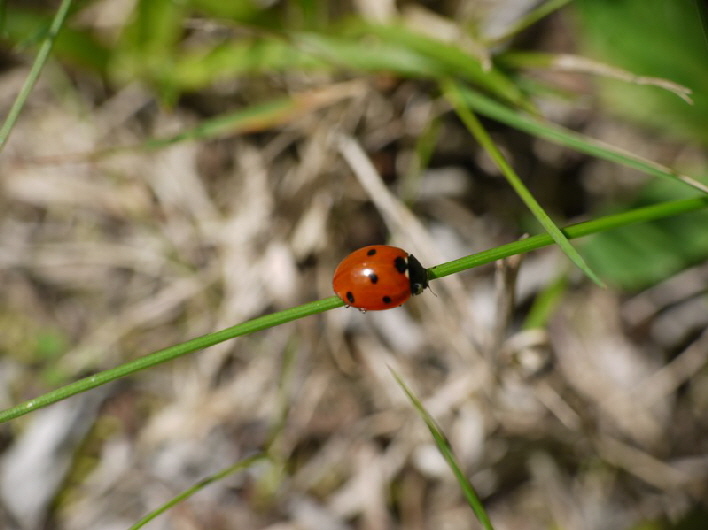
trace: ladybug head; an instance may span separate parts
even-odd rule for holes
[[[427,271],[413,255],[408,255],[407,261],[408,265],[408,276],[410,284],[411,294],[416,295],[421,294],[428,286],[428,280]]]

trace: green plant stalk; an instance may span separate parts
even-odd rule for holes
[[[650,221],[698,210],[708,207],[708,197],[702,197],[668,202],[632,210],[618,214],[610,215],[591,221],[576,224],[563,229],[565,236],[570,239],[574,239],[628,225],[637,223]],[[432,280],[485,264],[517,254],[526,253],[539,248],[551,245],[554,241],[549,234],[539,234],[534,236],[445,263],[428,269],[428,278]]]
[[[42,44],[34,61],[31,69],[0,130],[0,151],[4,147],[24,105],[38,79],[41,72],[48,58],[58,34],[63,26],[72,4],[74,0],[63,0],[50,26],[47,36]]]
[[[342,306],[343,302],[337,296],[312,302],[270,315],[264,316],[160,350],[114,368],[100,372],[0,412],[0,423],[3,423],[76,394],[87,391],[112,381],[230,339],[263,330],[271,327]],[[708,196],[675,201],[637,209],[570,226],[564,230],[565,237],[572,239],[635,223],[649,221],[698,210],[708,206]],[[528,252],[553,244],[553,239],[547,234],[540,234],[436,266],[428,270],[429,280],[439,278],[514,255]]]
[[[171,346],[118,366],[81,379],[4,411],[0,412],[0,423],[8,421],[32,411],[49,405],[79,393],[87,391],[112,381],[172,360],[176,358],[219,343],[227,340],[259,331],[330,309],[345,305],[338,297],[334,296],[329,298],[312,302],[270,315],[263,316],[219,331],[198,337],[177,345]]]
[[[443,80],[440,84],[444,95],[470,132],[482,146],[502,172],[515,191],[546,231],[575,265],[579,267],[596,285],[604,286],[603,282],[589,267],[578,251],[572,246],[561,230],[546,213],[506,160],[504,156],[476,117],[465,104],[458,84],[450,80]]]
[[[256,462],[267,459],[267,455],[262,453],[258,453],[224,469],[215,474],[204,479],[176,496],[160,507],[141,519],[135,524],[130,527],[130,530],[137,530],[182,501],[190,497],[207,486],[229,475],[249,467]]]

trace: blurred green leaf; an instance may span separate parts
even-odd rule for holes
[[[560,304],[568,290],[568,274],[562,273],[554,280],[542,289],[534,301],[523,323],[523,330],[542,329],[545,327],[558,306]]]
[[[640,289],[656,283],[682,270],[708,258],[708,212],[700,211],[691,216],[679,216],[657,220],[596,235],[584,242],[582,246],[584,256],[595,270],[615,286],[630,290]],[[636,199],[629,204],[618,206],[619,211],[658,203],[669,199],[696,196],[687,193],[685,188],[667,181],[653,181]]]
[[[171,51],[182,35],[183,28],[187,13],[185,2],[177,2],[173,0],[140,0],[135,8],[133,17],[125,29],[123,42],[139,52],[146,53],[150,57],[171,55]]]
[[[427,36],[395,24],[387,25],[371,24],[356,20],[348,23],[345,34],[365,38],[375,46],[376,41],[372,42],[370,36],[376,36],[380,43],[416,53],[420,57],[426,59],[436,67],[422,74],[430,77],[453,76],[470,82],[494,95],[515,105],[529,108],[528,104],[516,83],[491,64],[487,67],[483,66],[481,59],[465,51],[460,45],[447,43]]]
[[[291,45],[279,39],[255,37],[236,41],[230,41],[214,46],[205,46],[187,51],[176,58],[170,73],[172,83],[181,90],[194,90],[230,77],[278,72],[291,69],[308,70],[316,68],[323,69],[328,68],[324,61],[302,52]]]
[[[316,108],[332,103],[348,95],[346,88],[341,85],[330,85],[331,90],[324,89],[255,104],[234,112],[222,114],[214,118],[204,120],[196,127],[166,138],[156,138],[143,143],[142,147],[148,149],[159,149],[187,139],[211,139],[242,132],[261,130],[280,125],[306,112],[310,112]]]
[[[45,330],[37,335],[36,340],[35,355],[44,360],[50,360],[54,359],[66,351],[68,344],[66,336],[57,330]]]
[[[172,76],[172,82],[182,89],[196,89],[230,76],[281,72],[294,70],[319,71],[331,71],[336,69],[370,73],[388,72],[404,76],[436,78],[448,75],[459,75],[473,81],[487,79],[476,67],[469,66],[466,71],[461,71],[455,61],[445,61],[402,44],[381,39],[363,44],[360,38],[335,36],[312,32],[300,32],[289,35],[289,42],[273,37],[256,37],[190,50],[176,57],[172,70],[166,74]],[[490,77],[485,84],[505,97],[518,98],[518,93],[511,90],[497,73],[490,73]],[[466,56],[469,63],[475,62],[474,58]]]
[[[125,27],[114,53],[110,71],[114,77],[123,82],[127,82],[136,78],[145,78],[155,83],[162,92],[163,97],[171,95],[176,89],[171,72],[175,48],[182,34],[184,20],[187,14],[185,3],[171,0],[139,0],[135,7],[130,20]]]
[[[466,52],[458,46],[440,41],[412,31],[399,25],[375,25],[354,18],[325,32],[289,30],[288,34],[256,32],[214,43],[193,44],[182,50],[176,40],[178,25],[184,13],[165,0],[153,3],[142,0],[117,49],[114,71],[121,80],[139,77],[176,91],[195,90],[229,77],[300,70],[309,71],[349,70],[358,73],[377,73],[384,72],[407,77],[439,78],[449,76],[460,78],[515,106],[529,107],[523,95],[514,82],[494,66],[485,69],[478,58]],[[255,12],[225,12],[221,15],[255,16]],[[305,5],[302,10],[313,8]]]
[[[65,384],[70,380],[70,374],[65,371],[57,361],[69,349],[69,343],[68,339],[64,333],[57,329],[44,329],[36,334],[35,352],[33,356],[42,367],[42,381],[50,387],[54,387]]]
[[[7,24],[7,6],[6,2],[0,2],[0,39],[9,39],[9,34]]]
[[[334,67],[371,72],[379,72],[386,71],[407,76],[436,77],[445,73],[445,66],[409,48],[385,41],[371,42],[365,45],[358,39],[338,37],[314,33],[301,33],[293,36],[292,41],[297,47],[326,62]]]
[[[708,42],[702,20],[707,8],[704,3],[693,0],[670,1],[662,0],[575,0],[581,30],[580,34],[588,55],[640,75],[664,78],[692,89],[693,106],[658,88],[608,79],[601,80],[602,93],[604,98],[616,112],[662,131],[669,132],[681,138],[708,143],[708,55]]]

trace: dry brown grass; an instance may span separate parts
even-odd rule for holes
[[[577,277],[545,331],[521,331],[519,326],[536,294],[566,270],[555,248],[526,257],[519,270],[488,268],[434,282],[435,295],[426,293],[399,309],[378,313],[339,309],[227,343],[72,400],[73,406],[43,410],[3,428],[3,504],[23,529],[37,527],[56,491],[60,494],[51,526],[68,530],[125,528],[182,490],[274,441],[271,460],[210,486],[157,520],[149,529],[468,529],[479,528],[424,426],[390,376],[389,366],[402,374],[446,432],[460,462],[483,497],[497,529],[622,529],[637,521],[679,516],[708,493],[706,338],[705,265],[632,297],[598,288]],[[350,84],[346,96],[273,129],[206,142],[187,141],[153,152],[132,151],[89,161],[62,157],[115,145],[137,144],[191,127],[200,105],[184,105],[170,112],[157,108],[148,92],[129,86],[109,94],[48,69],[0,158],[0,389],[3,408],[91,371],[108,368],[159,348],[263,314],[331,295],[330,278],[339,259],[358,245],[391,241],[412,251],[429,266],[520,237],[517,219],[526,214],[454,120],[444,116],[433,168],[420,174],[420,196],[410,208],[401,198],[400,185],[427,117],[445,112],[420,84],[380,78]],[[586,161],[575,175],[576,157],[500,130],[499,139],[550,211],[584,213],[589,205],[567,198],[568,186],[595,182],[607,166]],[[2,74],[0,99],[4,108],[27,70],[19,66]],[[303,93],[337,85],[333,80],[293,80]],[[595,130],[606,122],[586,116],[565,115]]]

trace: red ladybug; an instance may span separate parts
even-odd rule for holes
[[[333,279],[333,288],[338,297],[349,306],[365,310],[383,310],[402,305],[412,295],[419,295],[428,285],[427,271],[414,256],[397,247],[381,245],[361,247],[349,255],[336,268]]]

